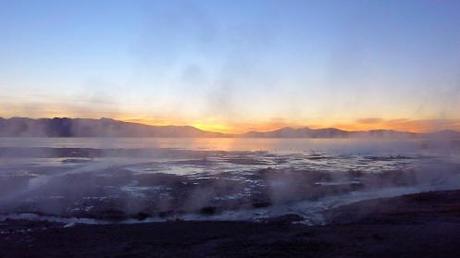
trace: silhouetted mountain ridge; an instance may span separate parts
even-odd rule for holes
[[[259,138],[343,138],[364,137],[387,138],[441,137],[454,138],[460,138],[460,132],[451,130],[447,130],[424,134],[400,131],[382,129],[365,131],[348,131],[335,128],[331,128],[313,129],[308,127],[298,128],[285,127],[275,130],[262,132],[254,131],[236,135],[205,131],[191,126],[154,126],[137,123],[126,122],[107,118],[96,119],[74,118],[44,118],[36,119],[20,117],[16,117],[5,119],[0,117],[0,137],[185,137],[206,138],[226,137]]]
[[[126,122],[106,118],[96,119],[68,118],[49,118],[35,119],[14,117],[9,119],[0,118],[0,136],[7,137],[224,137],[225,135],[218,133],[205,131],[189,126],[152,126],[143,124]]]
[[[295,129],[293,128],[287,127],[271,131],[263,132],[258,132],[254,131],[243,134],[243,137],[262,138],[337,138],[360,137],[416,137],[422,134],[418,134],[409,132],[404,132],[392,130],[384,130],[382,129],[366,131],[347,131],[335,128],[331,128],[313,129],[307,127]]]
[[[260,132],[254,131],[241,135],[244,137],[267,138],[328,138],[347,137],[349,136],[349,132],[342,130],[334,128],[315,129],[311,129],[307,127],[297,129],[289,127],[279,129],[275,130],[266,132]]]

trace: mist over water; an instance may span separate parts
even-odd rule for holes
[[[393,140],[357,139],[264,139],[124,138],[2,138],[0,142],[0,211],[3,218],[22,216],[41,218],[93,220],[105,222],[167,220],[172,219],[241,220],[257,220],[290,214],[302,216],[307,224],[321,223],[321,213],[328,209],[359,200],[433,190],[458,188],[460,184],[460,145],[458,141],[433,139]]]

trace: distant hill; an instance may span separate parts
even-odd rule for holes
[[[346,137],[350,136],[349,132],[342,130],[334,128],[318,129],[311,129],[307,127],[303,128],[296,129],[288,127],[284,128],[266,132],[259,132],[253,131],[242,135],[243,137],[266,138],[329,138]]]
[[[60,118],[45,119],[14,118],[6,119],[0,118],[0,136],[5,137],[224,137],[224,134],[204,131],[190,126],[151,126],[142,124],[119,121],[105,118],[100,119]]]
[[[359,131],[347,131],[334,128],[315,129],[311,129],[307,127],[301,128],[296,129],[287,127],[288,128],[283,128],[272,131],[264,132],[257,132],[253,131],[242,135],[243,137],[262,138],[339,138],[362,137],[391,137],[395,138],[406,137],[415,137],[419,136],[419,134],[408,132],[403,132],[391,130],[381,130]]]
[[[456,138],[460,139],[460,132],[452,130],[441,130],[443,131],[439,131],[427,134],[429,137],[436,138]]]
[[[367,138],[408,138],[419,137],[442,138],[456,138],[460,139],[460,132],[449,130],[423,134],[390,130],[347,131],[334,128],[312,129],[307,127],[301,128],[292,128],[288,127],[266,132],[262,132],[254,131],[242,134],[236,135],[205,131],[191,126],[154,126],[136,123],[126,122],[106,118],[96,119],[68,118],[47,118],[37,119],[14,117],[8,119],[0,118],[0,137],[165,137],[170,137],[175,138],[180,137],[203,138],[231,137],[254,138]]]

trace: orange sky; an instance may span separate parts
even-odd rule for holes
[[[23,4],[19,1],[11,1],[0,10],[0,32],[4,24],[0,47],[0,116],[110,118],[156,125],[189,125],[211,131],[238,133],[254,130],[271,130],[287,126],[320,128],[333,127],[350,130],[391,129],[418,132],[460,128],[460,44],[459,15],[460,1],[403,1],[399,4],[375,1],[289,1],[199,1],[141,1],[149,4],[120,1],[108,5],[104,2],[61,4],[43,0],[33,4]]]
[[[133,122],[151,125],[189,125],[203,130],[227,133],[242,133],[250,131],[267,131],[285,127],[302,128],[300,127],[321,128],[332,127],[347,130],[354,130],[391,129],[396,130],[416,132],[426,132],[449,129],[460,130],[460,119],[454,118],[447,118],[443,119],[437,118],[390,118],[368,117],[355,119],[356,115],[345,116],[337,113],[314,118],[310,117],[302,118],[284,118],[280,117],[264,119],[265,118],[246,118],[243,116],[234,115],[232,119],[225,116],[206,116],[202,115],[192,117],[178,113],[170,112],[166,112],[163,115],[153,114],[136,115],[143,113],[134,111],[130,112],[125,112],[111,108],[109,109],[99,108],[96,113],[91,105],[87,106],[85,104],[77,107],[73,106],[60,104],[54,105],[33,104],[29,106],[23,105],[6,105],[4,102],[0,104],[0,117],[9,118],[7,117],[19,116],[36,118],[49,117],[67,117],[96,118],[106,117],[129,122]]]
[[[250,122],[230,122],[208,121],[188,121],[190,122],[176,120],[171,121],[165,120],[134,119],[126,118],[121,119],[125,121],[134,122],[152,125],[190,125],[204,130],[228,133],[242,133],[250,131],[266,131],[273,130],[284,127],[290,127],[299,128],[303,127],[318,128],[324,128],[331,127],[353,131],[362,130],[385,129],[416,132],[428,132],[449,129],[460,130],[460,120],[452,119],[420,119],[416,120],[406,119],[391,119],[369,118],[360,119],[353,121],[344,122],[324,121],[289,121],[281,119],[274,119],[270,121]]]
[[[425,132],[449,129],[460,130],[460,118],[456,117],[455,104],[447,115],[411,115],[412,111],[398,116],[389,114],[385,116],[369,116],[369,114],[383,114],[378,110],[374,110],[361,105],[359,110],[355,107],[343,107],[318,111],[308,107],[291,110],[284,115],[279,113],[276,117],[269,113],[249,111],[245,112],[237,111],[212,114],[205,112],[191,113],[185,108],[158,108],[153,109],[148,106],[137,106],[133,108],[106,102],[88,102],[83,98],[77,99],[73,97],[59,100],[55,98],[41,97],[22,99],[17,99],[9,97],[0,103],[0,117],[10,117],[17,116],[37,118],[46,117],[66,117],[97,118],[106,117],[124,121],[135,122],[152,125],[190,125],[204,130],[228,133],[241,133],[249,131],[266,131],[286,127],[303,127],[320,128],[333,127],[346,130],[357,130],[388,129],[417,132]],[[148,110],[159,110],[154,112]]]

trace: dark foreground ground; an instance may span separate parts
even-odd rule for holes
[[[325,226],[307,226],[291,223],[295,216],[259,223],[231,222],[177,222],[119,225],[78,225],[66,228],[59,224],[41,222],[11,221],[0,222],[0,257],[194,257],[460,257],[460,191],[446,191],[419,194],[393,198],[360,202],[333,210],[328,214],[329,224]]]

